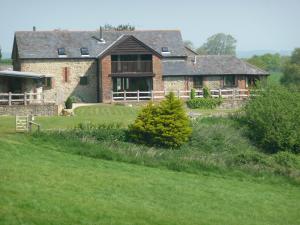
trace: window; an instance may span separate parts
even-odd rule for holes
[[[66,56],[65,49],[66,48],[58,48],[58,55],[61,56]]]
[[[226,75],[228,76],[224,76],[224,87],[232,87],[236,86],[235,76],[233,75]]]
[[[162,52],[166,53],[170,52],[169,51],[168,47],[162,47],[161,51],[162,49]]]
[[[80,77],[80,85],[87,85],[88,83],[88,79],[85,75],[85,77]]]
[[[66,83],[69,82],[69,74],[70,72],[68,67],[63,67],[63,75],[62,73],[63,77],[63,81]]]
[[[193,87],[196,89],[201,89],[203,86],[203,77],[199,76],[194,76],[193,79]]]
[[[47,77],[43,78],[43,87],[46,88],[50,89],[52,86],[52,81],[51,77]]]
[[[82,47],[81,50],[81,55],[84,56],[88,56],[89,55],[89,51],[88,48],[84,47]]]

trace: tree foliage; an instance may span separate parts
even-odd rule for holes
[[[105,30],[109,30],[124,31],[133,31],[135,30],[135,26],[128,24],[121,24],[117,26],[114,26],[110,24],[105,24],[104,27]]]
[[[159,105],[154,105],[153,103],[149,103],[146,107],[144,107],[133,124],[129,126],[129,130],[128,131],[130,139],[135,142],[155,146],[169,147],[174,148],[178,147],[184,143],[187,142],[191,134],[191,129],[189,120],[186,114],[181,101],[175,97],[174,93],[169,93],[166,97]]]
[[[277,71],[275,72],[281,71],[284,62],[284,58],[280,56],[280,54],[276,53],[278,54],[266,54],[259,56],[255,55],[249,59],[248,58],[247,62],[267,71]]]
[[[299,89],[300,87],[300,48],[296,48],[293,52],[289,61],[289,62],[286,63],[283,70],[283,74],[284,74],[280,82],[286,86],[294,86]]]
[[[193,50],[195,50],[195,47],[192,41],[188,40],[185,40],[184,43],[185,46]]]
[[[265,149],[269,152],[274,153],[280,151],[289,151],[299,153],[300,151],[300,118],[299,114],[300,110],[300,92],[292,91],[282,86],[271,85],[266,87],[258,92],[256,94],[247,104],[245,108],[245,116],[244,118],[249,128],[249,135],[257,144]]]
[[[197,52],[199,52],[199,54],[218,55],[235,55],[236,53],[236,42],[237,42],[235,38],[229,34],[219,33],[216,34],[208,38],[206,42],[201,47],[197,49]]]

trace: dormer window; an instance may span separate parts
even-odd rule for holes
[[[84,47],[83,47],[79,50],[81,50],[81,55],[84,56],[89,56],[89,52],[88,48]]]
[[[161,50],[163,54],[169,54],[170,52],[168,48],[169,47],[162,47]]]
[[[59,48],[57,49],[58,53],[58,56],[61,57],[65,57],[66,56],[65,49],[66,48]]]

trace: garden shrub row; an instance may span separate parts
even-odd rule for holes
[[[203,109],[213,109],[220,105],[222,102],[222,98],[195,98],[193,99],[189,99],[186,103],[189,108],[194,109],[198,108]]]

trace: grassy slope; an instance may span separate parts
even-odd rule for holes
[[[243,180],[233,177],[223,177],[215,174],[195,175],[126,164],[95,159],[54,151],[57,146],[41,142],[34,143],[25,135],[10,135],[0,136],[0,224],[160,224],[265,224],[299,224],[300,198],[299,187],[288,184],[270,184],[266,182],[258,183],[252,180]],[[79,146],[65,146],[65,148],[75,148]]]

